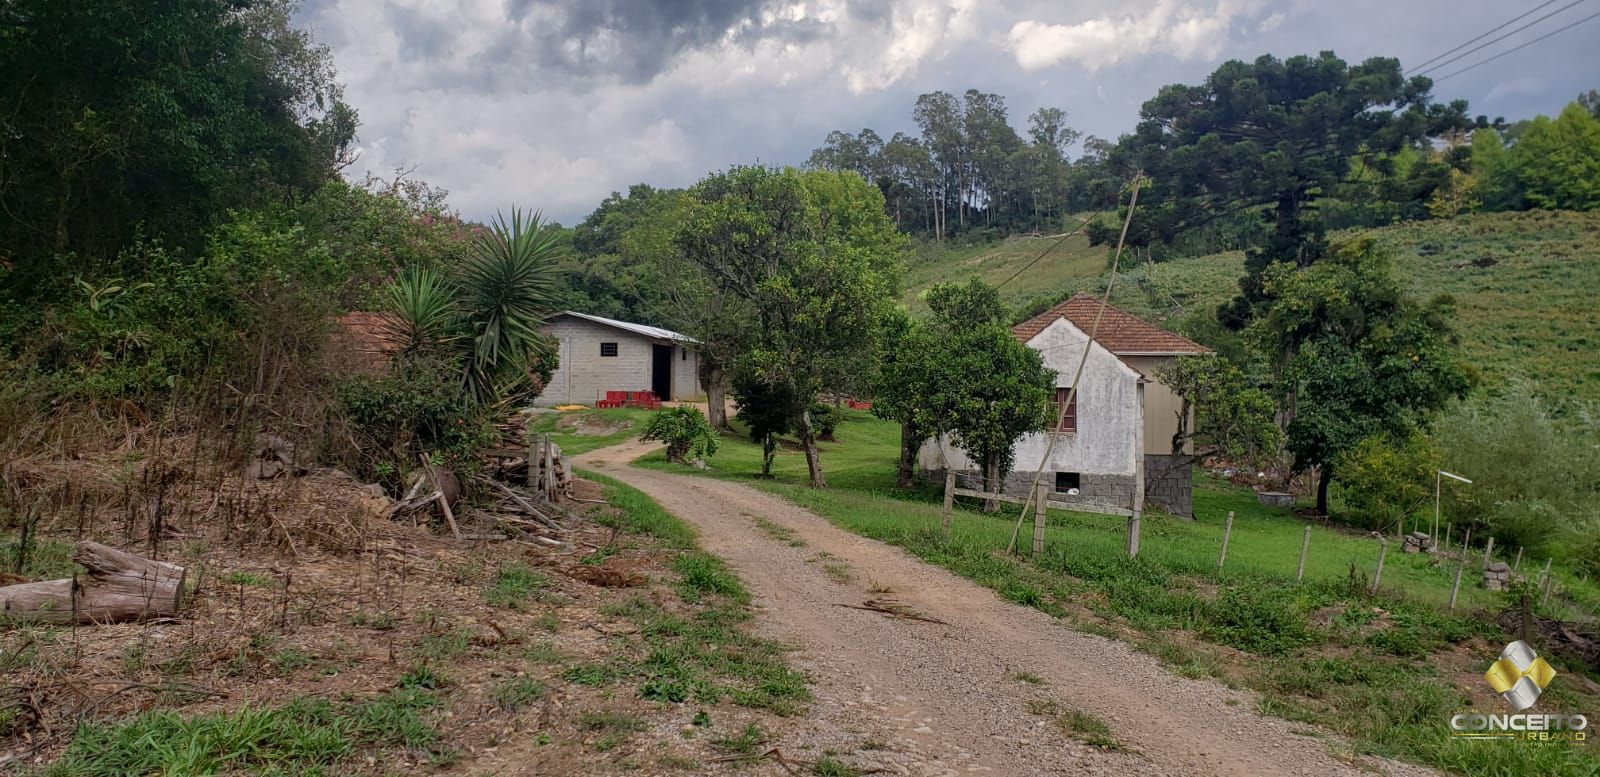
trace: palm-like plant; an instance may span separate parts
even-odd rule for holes
[[[548,354],[548,341],[539,331],[557,300],[559,279],[555,263],[562,248],[561,235],[544,224],[539,211],[528,215],[514,208],[508,221],[502,213],[477,235],[459,270],[460,303],[469,331],[470,350],[465,367],[465,382],[470,394],[484,403],[515,392],[527,383],[530,360]]]
[[[426,267],[413,267],[400,274],[386,289],[386,307],[392,315],[385,332],[409,357],[432,352],[450,354],[461,366],[463,385],[471,399],[484,405],[515,397],[529,385],[530,367],[535,359],[549,355],[548,339],[539,331],[557,300],[559,278],[556,265],[562,247],[560,234],[543,223],[539,211],[527,216],[514,208],[509,220],[500,214],[475,236],[452,278]]]
[[[403,354],[413,356],[428,352],[442,352],[461,338],[462,318],[453,284],[440,273],[425,267],[412,267],[405,270],[386,287],[386,306],[392,316],[383,323],[384,335],[392,342],[398,344]]]

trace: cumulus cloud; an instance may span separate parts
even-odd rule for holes
[[[1382,53],[1417,62],[1504,20],[1492,1],[1465,2],[1444,20],[1387,0],[1347,0],[1339,5],[1295,0],[1084,0],[1070,4],[1038,0],[687,0],[309,0],[296,19],[331,48],[350,102],[361,112],[360,162],[349,171],[354,178],[406,168],[451,192],[450,202],[470,218],[484,218],[513,203],[540,208],[568,224],[580,218],[610,192],[637,182],[679,187],[733,163],[800,163],[831,129],[914,131],[909,112],[918,93],[976,88],[1008,96],[1014,121],[1043,105],[1065,108],[1081,131],[1109,138],[1133,125],[1139,103],[1164,83],[1201,79],[1222,57],[1306,53],[1331,47],[1351,60]],[[1568,98],[1580,88],[1581,67],[1531,84],[1529,69],[1500,75],[1488,111],[1515,117],[1529,90]],[[1375,31],[1365,19],[1391,20]]]
[[[1019,21],[1010,28],[1009,41],[1018,65],[1027,70],[1039,69],[1070,61],[1092,71],[1153,53],[1169,54],[1184,60],[1215,57],[1227,41],[1230,28],[1235,19],[1253,10],[1252,4],[1222,0],[1212,7],[1197,6],[1172,0],[1162,0],[1141,14],[1104,15],[1073,23],[1048,23],[1032,20]]]

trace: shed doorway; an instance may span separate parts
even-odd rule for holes
[[[671,394],[672,378],[672,365],[673,347],[668,345],[652,344],[652,359],[651,390],[659,400],[668,401],[673,399]]]

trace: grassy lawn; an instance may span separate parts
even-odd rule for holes
[[[1360,754],[1394,756],[1472,775],[1600,774],[1600,762],[1582,747],[1461,741],[1446,735],[1449,715],[1493,702],[1475,683],[1506,638],[1494,625],[1465,613],[1502,606],[1498,597],[1464,581],[1459,615],[1443,612],[1455,567],[1434,567],[1425,557],[1389,551],[1378,596],[1365,591],[1379,554],[1377,541],[1334,527],[1314,526],[1305,583],[1293,581],[1305,522],[1258,504],[1248,491],[1210,480],[1196,485],[1196,522],[1155,515],[1146,519],[1140,558],[1126,559],[1122,518],[1051,512],[1044,557],[1031,560],[1002,554],[1016,512],[993,517],[962,508],[948,537],[939,531],[939,489],[925,485],[909,495],[892,487],[898,428],[862,413],[850,413],[836,443],[824,444],[823,462],[831,488],[819,491],[804,487],[805,462],[797,450],[781,451],[771,480],[758,479],[759,449],[742,439],[728,439],[704,474],[749,483],[817,512],[843,528],[896,545],[1018,602],[1068,619],[1079,628],[1126,638],[1188,676],[1211,677],[1260,691],[1262,712],[1327,727],[1351,739]],[[1540,710],[1591,711],[1598,700],[1570,676],[1550,686]],[[1236,513],[1225,572],[1215,570],[1223,523],[1228,510]],[[638,461],[639,466],[680,470],[656,455]]]
[[[531,430],[537,433],[551,433],[553,442],[560,446],[564,453],[575,455],[624,442],[637,436],[639,430],[653,411],[637,408],[592,409],[540,412],[533,417]]]

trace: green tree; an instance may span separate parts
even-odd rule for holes
[[[668,276],[676,249],[673,242],[675,228],[689,199],[684,191],[673,189],[661,189],[637,183],[624,195],[614,192],[571,231],[572,252],[561,262],[560,271],[565,281],[561,305],[579,311],[644,323],[666,325],[674,318]]]
[[[1391,153],[1424,138],[1467,125],[1464,101],[1441,105],[1430,100],[1431,81],[1424,77],[1405,78],[1398,60],[1376,57],[1352,67],[1329,51],[1316,56],[1260,57],[1253,62],[1228,61],[1198,85],[1170,84],[1143,105],[1137,130],[1121,140],[1114,160],[1129,170],[1141,169],[1153,179],[1129,239],[1136,245],[1172,241],[1183,233],[1240,210],[1258,210],[1271,228],[1263,243],[1249,250],[1239,298],[1224,309],[1225,318],[1238,324],[1248,321],[1267,298],[1264,276],[1272,265],[1308,266],[1328,253],[1324,225],[1317,212],[1318,201],[1349,174],[1353,160],[1362,155]],[[1095,236],[1103,242],[1111,232],[1103,228]]]
[[[0,7],[0,184],[0,264],[14,266],[0,289],[0,302],[57,300],[69,293],[71,276],[112,272],[109,264],[138,234],[193,255],[230,210],[299,199],[315,191],[347,162],[356,127],[356,113],[345,104],[326,49],[290,26],[291,0],[178,0],[150,5],[97,0],[67,4],[50,0],[15,0]]]
[[[924,321],[903,321],[889,329],[895,334],[893,351],[885,358],[873,412],[902,424],[902,441],[898,478],[902,487],[911,483],[918,451],[927,438],[947,434],[980,465],[987,491],[998,490],[1013,461],[1013,446],[1020,436],[1045,429],[1049,422],[1049,402],[1054,393],[1056,374],[1045,366],[1039,353],[1018,342],[1005,324],[1006,312],[996,289],[975,278],[965,283],[938,284],[925,296],[931,313]]]
[[[1339,491],[1345,509],[1354,523],[1367,529],[1386,532],[1433,500],[1436,471],[1443,465],[1439,453],[1426,434],[1414,429],[1410,434],[1398,439],[1382,434],[1365,438],[1336,457],[1335,468],[1340,472]]]
[[[944,360],[941,369],[956,379],[938,406],[948,414],[945,422],[953,444],[968,453],[980,465],[986,491],[998,492],[1014,462],[1014,445],[1025,434],[1043,431],[1053,420],[1049,406],[1055,390],[1056,373],[1044,365],[1041,353],[1017,341],[1008,328],[996,323],[972,325],[945,339]],[[998,510],[998,502],[988,502],[986,511]]]
[[[923,322],[914,321],[902,307],[891,310],[882,326],[883,352],[872,393],[873,401],[871,412],[877,417],[897,422],[902,429],[897,467],[897,487],[904,489],[914,484],[918,454],[922,443],[938,431],[938,422],[924,393],[937,379],[924,373],[933,364],[926,356],[927,350],[937,345]]]
[[[1279,378],[1278,391],[1291,415],[1287,425],[1287,446],[1297,470],[1320,469],[1317,506],[1324,513],[1337,458],[1364,438],[1383,433],[1399,439],[1424,426],[1431,414],[1468,390],[1472,377],[1457,355],[1452,327],[1453,301],[1442,296],[1423,306],[1405,296],[1393,272],[1390,257],[1364,239],[1309,267],[1276,266],[1264,277],[1264,289],[1273,301],[1253,327],[1253,333],[1265,353],[1283,353],[1287,342],[1299,343]]]
[[[1535,118],[1511,150],[1521,187],[1528,204],[1536,208],[1574,210],[1589,210],[1600,207],[1600,121],[1576,102],[1569,104],[1555,120],[1542,116]]]
[[[1470,150],[1470,167],[1482,208],[1487,211],[1521,210],[1524,205],[1521,183],[1515,163],[1505,145],[1500,132],[1492,128],[1481,128],[1472,133]]]
[[[1268,461],[1277,456],[1282,444],[1282,434],[1274,419],[1275,406],[1270,394],[1250,382],[1237,365],[1222,356],[1186,356],[1174,360],[1158,369],[1158,379],[1180,397],[1176,428],[1172,441],[1172,451],[1182,451],[1194,446],[1190,461],[1215,456],[1251,463]]]
[[[784,388],[776,387],[761,380],[751,371],[736,373],[731,380],[731,392],[738,405],[738,417],[745,424],[750,439],[762,446],[762,467],[760,476],[764,478],[771,477],[771,469],[777,450],[779,436],[790,432],[792,427],[792,410],[794,402]]]
[[[956,339],[972,327],[992,328],[1003,324],[1006,312],[996,289],[975,278],[964,284],[950,283],[933,285],[925,295],[931,313],[924,320],[913,320],[901,309],[893,311],[884,324],[884,346],[874,392],[873,414],[901,424],[901,442],[896,485],[908,489],[914,481],[918,453],[925,440],[948,432],[963,388],[973,377],[953,370],[960,363],[949,351]]]
[[[732,302],[741,326],[709,334],[736,343],[731,355],[735,375],[746,371],[789,399],[788,414],[806,455],[810,482],[815,487],[826,486],[809,409],[823,390],[847,384],[877,343],[879,325],[896,292],[907,245],[884,213],[882,194],[857,175],[827,171],[738,167],[706,178],[690,190],[694,203],[677,232],[676,243],[684,258],[698,268],[705,292]]]

